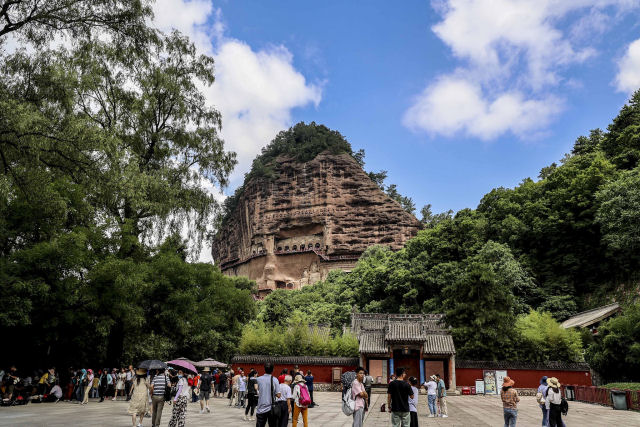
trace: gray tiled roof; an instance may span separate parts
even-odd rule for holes
[[[255,364],[263,364],[267,362],[270,362],[274,364],[325,365],[358,366],[359,362],[359,358],[320,356],[279,356],[257,355],[237,355],[232,358],[231,363],[236,364],[246,363]]]
[[[362,330],[359,336],[359,349],[360,353],[371,354],[384,354],[388,353],[389,349],[385,342],[385,338],[384,331],[376,331]]]
[[[423,353],[428,354],[455,354],[455,348],[453,340],[451,335],[447,334],[428,334],[424,343],[423,348]]]
[[[442,322],[443,314],[398,314],[376,313],[352,313],[351,331],[358,337],[360,344],[359,348],[361,353],[368,354],[389,354],[391,344],[398,343],[418,343],[423,345],[424,352],[428,354],[455,354],[455,347],[448,329]]]
[[[620,311],[620,307],[618,303],[614,303],[608,305],[582,312],[566,320],[562,323],[562,327],[566,328],[577,327],[587,327],[600,321],[603,320]]]

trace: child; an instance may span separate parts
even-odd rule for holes
[[[409,380],[413,394],[413,398],[409,397],[410,421],[410,427],[418,427],[418,416],[417,409],[419,392],[416,386],[418,385],[418,380],[414,377],[410,377]]]

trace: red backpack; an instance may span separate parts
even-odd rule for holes
[[[300,389],[299,406],[304,407],[308,407],[311,403],[311,399],[306,385],[302,384],[299,385]]]

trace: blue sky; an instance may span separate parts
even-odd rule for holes
[[[596,127],[605,128],[640,83],[640,0],[452,0],[388,2],[379,1],[349,2],[157,0],[156,22],[160,28],[176,27],[192,37],[200,49],[216,58],[217,81],[206,93],[223,114],[223,135],[229,148],[238,152],[239,164],[227,194],[240,184],[253,156],[280,131],[299,121],[316,121],[341,132],[356,149],[366,149],[366,170],[388,170],[388,183],[396,183],[400,192],[413,198],[418,209],[430,202],[435,212],[476,206],[483,195],[498,186],[513,187],[526,177],[536,178],[540,169],[562,158],[577,137]]]

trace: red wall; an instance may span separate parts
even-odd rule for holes
[[[349,371],[355,370],[358,366],[354,365],[310,365],[298,364],[299,369],[306,374],[307,370],[311,370],[314,377],[314,383],[332,383],[332,369],[335,367],[341,367],[343,373]],[[244,363],[236,364],[232,364],[232,368],[235,372],[238,368],[242,368],[247,374],[253,367],[260,375],[264,374],[264,364],[258,364]],[[293,369],[294,365],[289,365],[275,364],[273,372],[274,376],[279,376],[282,369],[286,368],[289,370]]]
[[[515,381],[515,388],[537,388],[540,384],[540,378],[545,375],[549,377],[555,377],[559,380],[561,384],[572,385],[585,385],[592,386],[592,381],[591,374],[587,371],[529,370],[506,369],[508,376]],[[456,386],[475,386],[475,380],[483,378],[483,369],[461,368],[456,368]]]

